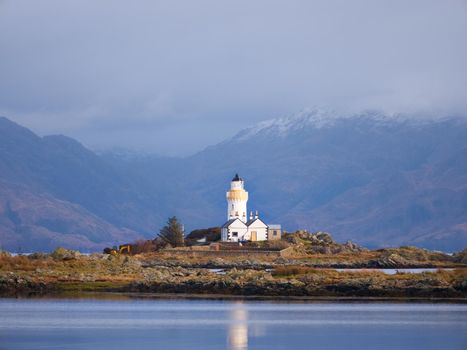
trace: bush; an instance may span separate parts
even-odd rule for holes
[[[29,259],[37,260],[41,259],[45,259],[49,257],[49,254],[41,252],[36,252],[29,255],[28,256]]]
[[[221,237],[221,228],[219,227],[210,227],[212,228],[202,229],[197,229],[190,232],[187,236],[185,240],[186,244],[188,245],[192,245],[196,244],[198,239],[206,238],[206,242],[213,242],[220,241]]]
[[[131,254],[137,254],[153,252],[157,250],[157,246],[155,241],[153,240],[139,240],[131,244]]]

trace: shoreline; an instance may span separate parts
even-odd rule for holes
[[[207,300],[230,301],[266,301],[288,303],[384,303],[405,304],[429,303],[438,304],[442,303],[451,304],[467,304],[467,297],[449,297],[445,298],[433,297],[371,297],[341,296],[276,296],[254,295],[214,294],[171,293],[120,292],[106,291],[86,291],[82,292],[76,291],[58,291],[41,294],[34,293],[26,295],[22,293],[14,295],[8,295],[0,294],[0,299],[28,299],[33,300],[38,299],[45,300],[49,299],[54,300],[66,299],[71,300],[88,299],[105,300],[177,300]]]
[[[374,253],[364,253],[340,256],[326,255],[302,260],[294,259],[271,259],[257,260],[237,258],[233,260],[207,259],[171,259],[163,255],[150,254],[133,256],[96,254],[87,256],[63,249],[48,255],[14,256],[0,255],[0,296],[22,296],[94,293],[122,293],[126,295],[154,295],[220,298],[290,300],[467,300],[467,266],[448,268],[448,261],[430,271],[413,272],[396,270],[404,264],[391,264],[396,273],[385,273],[383,269],[344,269],[340,271],[329,267],[319,268],[319,264],[336,262],[337,257],[343,262],[373,261]],[[426,261],[418,258],[417,266],[441,263],[434,259]],[[199,268],[201,264],[222,268],[221,272],[215,269]],[[273,265],[271,269],[264,266]],[[399,260],[391,258],[387,261]]]
[[[215,275],[216,279],[207,281],[199,279],[164,281],[143,281],[139,280],[123,281],[110,280],[89,282],[64,280],[51,282],[35,281],[27,279],[0,280],[0,297],[22,297],[29,298],[53,296],[80,296],[87,295],[108,296],[117,295],[126,296],[178,298],[219,299],[278,300],[347,300],[368,301],[372,300],[443,301],[467,302],[467,294],[464,286],[439,286],[437,282],[432,282],[425,285],[391,285],[377,288],[367,281],[355,281],[355,273],[351,273],[342,280],[334,283],[307,285],[295,279],[265,280],[259,279],[242,282],[234,281],[229,282],[223,279],[224,275]],[[397,284],[402,281],[392,279]]]

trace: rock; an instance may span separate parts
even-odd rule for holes
[[[467,264],[467,248],[465,248],[465,249],[453,255],[453,258],[454,262],[463,264]]]
[[[315,234],[317,239],[322,242],[330,244],[334,243],[334,242],[330,234],[326,232],[322,232],[320,231]]]
[[[81,254],[80,253],[79,251],[69,250],[62,247],[58,247],[60,248],[54,249],[56,250],[49,255],[55,260],[62,260],[66,261],[67,260],[71,260],[79,258]]]
[[[369,250],[356,244],[350,241],[348,241],[341,247],[343,247],[345,252],[358,252],[367,251]]]
[[[455,288],[462,292],[467,294],[467,276],[466,278],[465,276],[463,280],[458,282],[458,283],[454,285]]]
[[[131,272],[132,271],[137,271],[141,268],[141,264],[142,265],[140,260],[133,258],[129,256],[125,256],[122,266],[124,269]]]
[[[367,263],[369,267],[384,268],[399,268],[412,265],[408,262],[408,261],[399,255],[395,253],[392,253],[387,256],[383,256],[380,258],[376,260],[371,260]]]
[[[274,261],[274,263],[279,265],[286,264],[287,264],[289,260],[283,257],[278,257],[280,258],[276,258]]]

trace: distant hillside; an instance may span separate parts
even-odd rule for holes
[[[125,228],[123,216],[131,217],[135,211],[141,211],[145,209],[142,203],[134,204],[133,199],[137,190],[132,188],[132,184],[117,173],[99,157],[72,139],[62,136],[39,137],[28,130],[4,118],[0,119],[0,248],[27,251],[38,249],[50,250],[59,245],[87,250],[100,250],[103,244],[113,244],[142,236],[134,230]]]
[[[238,172],[245,178],[250,197],[249,208],[258,209],[268,223],[281,223],[288,231],[300,228],[330,231],[338,241],[352,240],[364,245],[375,246],[407,244],[451,251],[467,247],[467,123],[465,119],[448,118],[435,120],[417,119],[400,116],[395,119],[374,112],[345,117],[312,110],[288,117],[265,122],[241,132],[233,138],[190,157],[178,159],[156,157],[98,156],[75,141],[63,136],[39,137],[5,118],[0,118],[0,246],[12,250],[51,249],[58,245],[86,249],[100,249],[103,245],[131,240],[139,236],[152,237],[170,215],[178,215],[186,225],[187,230],[220,225],[225,218],[225,192],[234,173]]]

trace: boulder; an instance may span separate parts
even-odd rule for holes
[[[59,247],[52,252],[50,256],[55,260],[62,260],[66,261],[67,260],[71,260],[79,258],[81,254],[80,253],[79,251],[69,250],[62,247]]]

